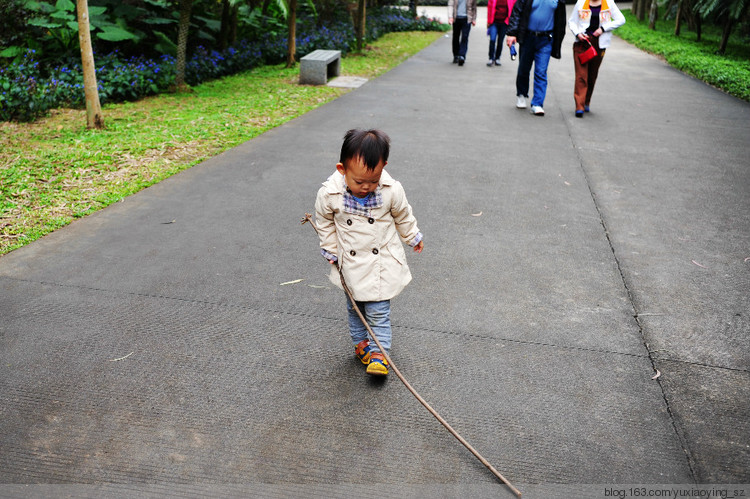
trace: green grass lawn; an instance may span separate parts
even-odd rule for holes
[[[614,32],[623,39],[646,51],[662,57],[672,66],[743,100],[750,101],[750,44],[747,39],[742,39],[735,29],[724,56],[716,54],[721,36],[720,30],[713,26],[704,26],[701,41],[697,41],[697,34],[687,30],[687,26],[683,24],[680,37],[674,37],[674,21],[658,21],[656,31],[648,30],[648,20],[641,22],[625,9],[626,24]]]
[[[78,218],[91,213],[286,122],[343,94],[349,90],[324,86],[302,86],[297,83],[299,67],[287,69],[282,66],[266,66],[194,87],[190,93],[160,95],[134,102],[103,106],[105,130],[86,130],[85,110],[61,109],[34,123],[0,123],[0,255],[26,244]],[[342,59],[342,75],[373,78],[389,70],[442,36],[442,32],[409,32],[388,34],[372,44],[362,55],[352,54]]]

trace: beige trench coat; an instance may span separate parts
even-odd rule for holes
[[[318,192],[315,205],[316,217],[315,221],[320,237],[320,247],[332,254],[337,255],[346,282],[356,301],[377,301],[388,300],[398,295],[412,279],[402,242],[409,244],[413,242],[419,232],[416,221],[401,184],[383,170],[378,188],[383,198],[383,206],[370,209],[370,215],[366,216],[345,212],[343,199],[346,188],[344,177],[337,171],[325,182]],[[330,274],[330,281],[342,289],[337,269],[333,265]]]

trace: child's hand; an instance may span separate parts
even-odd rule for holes
[[[423,249],[424,245],[424,241],[420,241],[417,245],[414,246],[414,251],[418,253],[421,253]]]

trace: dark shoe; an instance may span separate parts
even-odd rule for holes
[[[492,59],[490,59],[487,64],[488,68],[489,67],[493,66],[494,62]]]
[[[585,105],[584,107],[584,111],[586,112],[590,112],[590,108],[589,105]]]
[[[454,56],[453,60],[453,64],[455,64],[459,62],[459,58],[458,56]]]
[[[583,118],[584,115],[584,111],[582,110],[576,110],[575,112],[575,116],[578,118]]]
[[[501,64],[498,58],[494,61],[494,65],[497,66],[501,66]]]
[[[465,58],[460,56],[458,61],[458,65],[461,66],[463,66],[465,61]]]

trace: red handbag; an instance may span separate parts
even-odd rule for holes
[[[596,50],[593,46],[590,41],[586,40],[589,44],[588,49],[578,55],[579,62],[582,64],[585,64],[593,58],[598,55]]]

